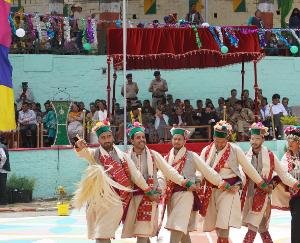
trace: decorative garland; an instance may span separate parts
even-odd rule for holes
[[[202,45],[199,35],[198,30],[196,26],[193,26],[192,28],[195,33],[196,41],[198,48],[199,49],[201,49]]]
[[[69,19],[68,17],[64,17],[64,37],[65,43],[68,42],[66,43],[70,42],[71,38],[70,37],[70,32],[71,28],[69,24]]]
[[[93,44],[97,47],[98,43],[97,36],[97,28],[96,21],[93,17],[91,20],[92,30],[93,28],[93,34],[94,40]]]
[[[231,45],[235,47],[236,48],[238,47],[239,41],[239,40],[235,34],[234,30],[232,29],[234,28],[228,27],[227,27],[224,29],[225,31],[226,36],[229,40]]]
[[[278,31],[275,32],[275,33],[278,38],[289,48],[291,53],[294,54],[298,53],[298,47],[293,45],[293,46],[289,43],[285,37],[281,35],[282,34]]]
[[[91,18],[89,16],[88,20],[86,34],[89,41],[89,43],[93,43],[94,41],[94,32],[92,26]]]
[[[34,24],[36,28],[37,34],[38,34],[37,36],[39,39],[40,41],[42,38],[42,31],[40,22],[40,18],[37,13],[36,15],[35,13],[34,18]]]

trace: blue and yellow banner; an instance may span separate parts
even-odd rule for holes
[[[246,12],[246,0],[234,0],[232,1],[233,5],[233,11],[236,12]]]
[[[144,0],[144,12],[146,15],[149,14],[156,14],[156,0]]]
[[[9,60],[8,55],[11,42],[11,30],[8,18],[10,13],[11,4],[11,0],[0,0],[0,27],[1,25],[0,32],[0,131],[8,131],[12,130],[16,128],[15,119],[14,99],[14,95],[12,81],[12,67]]]

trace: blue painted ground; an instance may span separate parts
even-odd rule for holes
[[[11,218],[2,218],[0,213],[0,242],[11,243],[84,243],[95,242],[86,239],[86,225],[84,212],[73,211],[70,216],[43,216],[33,217]],[[273,210],[272,215],[270,231],[274,241],[274,243],[286,243],[290,242],[290,216],[289,212],[284,212],[276,210]],[[204,242],[211,243],[215,241],[215,234],[213,233],[209,234],[200,232],[193,233],[193,242]],[[233,229],[230,234],[231,242],[237,243],[241,243],[246,230],[247,229],[244,228],[240,229]],[[155,237],[152,242],[168,243],[169,235],[165,229],[161,231],[159,241]],[[111,241],[114,243],[132,243],[136,241],[133,239],[120,240],[121,226],[116,235],[116,240]],[[255,243],[261,242],[259,235],[256,239]]]

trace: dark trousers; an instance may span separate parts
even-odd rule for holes
[[[22,139],[22,147],[28,148],[32,148],[36,147],[37,133],[37,125],[35,124],[30,124],[26,125],[21,125],[20,130],[21,135]]]
[[[299,243],[300,241],[300,232],[299,228],[300,222],[300,197],[294,197],[290,200],[289,204],[291,213],[291,243]]]
[[[7,178],[7,173],[0,173],[0,205],[3,204],[7,204],[6,186]]]

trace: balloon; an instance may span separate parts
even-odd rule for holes
[[[89,51],[91,50],[91,44],[89,43],[84,43],[83,46],[84,50]]]
[[[222,54],[226,54],[228,51],[228,47],[224,45],[221,47],[221,50]]]
[[[21,38],[25,36],[25,30],[21,28],[20,28],[16,30],[16,36]]]
[[[210,26],[209,23],[205,22],[204,24],[203,22],[201,26],[204,27],[209,27]]]
[[[293,55],[294,54],[298,53],[298,47],[294,45],[290,47],[290,51]]]
[[[118,21],[117,19],[115,23],[116,27],[117,28],[121,28],[122,27],[122,23],[120,19],[118,19]]]

